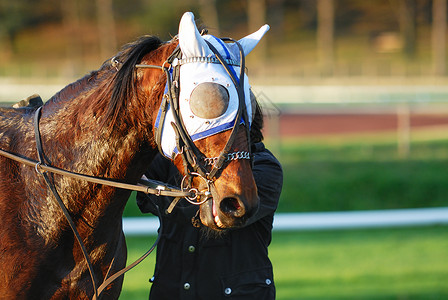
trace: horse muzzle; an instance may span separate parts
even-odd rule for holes
[[[259,201],[255,184],[255,182],[254,181],[244,186],[232,183],[218,182],[218,184],[212,184],[211,193],[211,197],[200,205],[200,219],[202,224],[212,229],[219,230],[242,227],[247,223],[248,219],[254,215],[258,209]]]

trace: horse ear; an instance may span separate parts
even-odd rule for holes
[[[251,52],[270,28],[269,25],[265,24],[257,31],[239,40],[239,42],[241,45],[246,56]]]
[[[190,12],[186,12],[182,17],[180,22],[179,29],[179,41],[180,47],[184,56],[189,57],[203,57],[207,56],[212,53],[197,28],[194,19],[194,15]]]

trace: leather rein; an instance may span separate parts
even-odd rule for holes
[[[47,164],[43,150],[39,127],[42,105],[34,112],[34,130],[39,162],[34,160],[0,149],[0,155],[28,166],[34,167],[36,172],[44,177],[46,184],[52,192],[65,216],[81,248],[89,270],[94,291],[93,300],[99,299],[103,290],[116,279],[143,261],[155,248],[160,238],[160,234],[149,250],[133,263],[108,277],[116,256],[115,254],[102,285],[98,286],[92,263],[86,248],[71,216],[60,196],[53,181],[48,174],[56,174],[107,186],[161,196],[176,197],[166,211],[169,214],[180,199],[184,198],[192,204],[199,205],[210,199],[214,191],[214,181],[217,173],[227,161],[239,159],[252,159],[251,152],[242,152],[228,153],[235,140],[241,120],[245,121],[247,138],[250,146],[249,120],[245,103],[244,86],[244,79],[245,61],[243,49],[237,41],[226,37],[223,41],[229,41],[237,44],[240,52],[240,75],[239,80],[232,72],[227,61],[219,53],[213,45],[206,41],[209,47],[216,56],[216,61],[211,62],[208,58],[199,62],[220,63],[224,68],[234,84],[238,93],[239,103],[237,115],[229,139],[218,157],[210,158],[204,157],[195,145],[187,131],[183,122],[179,107],[179,91],[180,65],[181,52],[179,46],[161,66],[153,65],[137,64],[135,68],[151,68],[160,69],[165,72],[167,79],[168,94],[162,101],[162,122],[165,117],[168,103],[174,108],[173,113],[175,121],[172,125],[176,133],[177,145],[183,160],[186,175],[182,181],[181,189],[153,180],[141,180],[137,185],[77,173],[60,169]],[[191,178],[197,175],[207,182],[207,191],[199,191],[191,186]],[[156,142],[161,152],[161,142],[162,130],[160,126],[156,134]],[[120,63],[112,58],[112,65],[119,69],[115,64]],[[212,166],[211,172],[207,172],[206,166]],[[158,217],[162,229],[162,223],[159,211]],[[198,201],[204,195],[204,200]],[[171,69],[173,73],[171,77]]]

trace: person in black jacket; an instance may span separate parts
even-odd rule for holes
[[[275,290],[272,265],[268,255],[268,247],[271,241],[271,235],[274,213],[277,207],[283,181],[283,175],[281,165],[271,152],[264,147],[261,134],[262,116],[258,108],[258,119],[256,114],[251,130],[252,150],[254,157],[253,174],[257,185],[260,204],[258,211],[243,228],[228,230],[220,236],[207,236],[202,229],[193,226],[191,220],[196,214],[198,207],[181,200],[170,214],[164,213],[173,198],[141,194],[137,194],[137,204],[142,212],[157,214],[156,203],[162,212],[163,231],[157,248],[155,272],[151,279],[152,285],[149,298],[153,300],[168,299],[216,300],[221,299],[249,299],[266,300],[275,299]],[[182,178],[174,165],[160,154],[152,163],[150,168],[145,175],[149,178],[158,180],[179,186]]]

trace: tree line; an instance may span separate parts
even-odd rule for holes
[[[263,58],[270,54],[263,47],[269,47],[282,42],[292,42],[300,36],[301,32],[307,32],[316,42],[317,64],[323,74],[332,76],[335,66],[335,44],[340,37],[361,33],[370,36],[374,39],[389,37],[383,33],[395,33],[395,38],[399,44],[399,50],[406,59],[412,60],[418,50],[419,28],[430,28],[431,38],[431,59],[435,75],[446,75],[446,26],[447,0],[373,0],[369,1],[347,0],[157,0],[97,0],[93,1],[83,0],[74,1],[42,0],[37,1],[27,0],[0,0],[0,53],[9,53],[13,58],[21,46],[16,41],[23,32],[28,32],[43,26],[53,26],[59,28],[64,38],[67,57],[78,57],[80,53],[88,51],[79,28],[88,23],[96,33],[97,43],[95,50],[98,56],[103,58],[115,52],[122,43],[130,40],[138,33],[154,33],[166,38],[176,34],[179,18],[183,12],[189,10],[195,12],[199,22],[208,26],[212,34],[239,36],[255,30],[265,23],[271,24],[271,33],[257,55]]]

